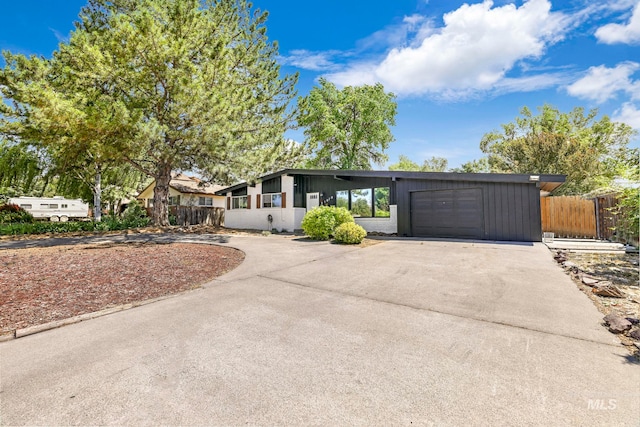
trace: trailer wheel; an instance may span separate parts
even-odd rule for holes
[[[53,222],[57,222],[59,221],[59,217],[55,215],[54,215],[50,217],[50,221]]]
[[[66,222],[68,221],[68,217],[66,216],[61,216],[60,218],[60,222]]]

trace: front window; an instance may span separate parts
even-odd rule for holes
[[[236,196],[231,198],[231,209],[247,209],[247,196]]]
[[[262,197],[262,206],[265,208],[277,208],[282,207],[282,197],[281,193],[276,193],[274,194],[263,194]]]
[[[390,187],[385,187],[383,188],[375,188],[374,191],[375,200],[374,203],[374,207],[375,217],[390,217],[389,199],[390,197]]]
[[[199,206],[213,206],[213,198],[209,197],[199,197]]]
[[[372,189],[356,189],[351,191],[351,212],[354,217],[372,217],[373,208],[372,199]]]
[[[349,192],[350,191],[347,190],[343,191],[337,191],[336,194],[336,205],[337,207],[341,207],[347,209],[349,209]]]
[[[170,196],[169,199],[169,204],[170,206],[174,206],[179,205],[180,201],[179,200],[179,196]]]
[[[390,187],[384,187],[380,188],[375,188],[359,189],[336,191],[336,207],[342,207],[349,210],[354,217],[377,217],[386,218],[390,217],[389,199],[390,195]]]

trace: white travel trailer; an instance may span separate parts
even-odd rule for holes
[[[10,204],[14,204],[19,206],[31,214],[37,219],[48,219],[53,222],[61,221],[65,222],[71,219],[84,219],[88,218],[89,208],[88,204],[83,202],[79,199],[67,199],[61,196],[55,196],[53,197],[17,197],[8,199]]]

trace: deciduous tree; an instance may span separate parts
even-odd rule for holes
[[[429,159],[426,159],[421,166],[419,165],[408,157],[400,154],[398,162],[389,166],[389,170],[398,171],[406,171],[429,172],[443,172],[447,171],[448,165],[448,161],[446,158],[433,156]]]
[[[584,108],[574,108],[570,113],[563,113],[549,105],[544,105],[540,110],[539,115],[535,115],[526,107],[521,110],[521,117],[516,118],[514,122],[502,125],[502,130],[488,133],[483,136],[480,146],[481,150],[488,155],[489,164],[493,171],[516,173],[546,173],[567,175],[567,180],[558,193],[567,194],[579,194],[588,192],[612,179],[615,173],[609,166],[610,160],[618,155],[628,144],[633,131],[627,124],[613,122],[606,116],[596,121],[597,110],[592,110],[585,114]]]
[[[390,127],[394,126],[397,107],[394,94],[385,92],[381,84],[357,86],[357,87],[348,86],[340,90],[333,84],[324,79],[320,79],[320,86],[312,89],[307,97],[299,98],[298,103],[299,113],[297,117],[298,125],[306,128],[304,132],[306,137],[305,144],[311,155],[308,166],[327,169],[371,169],[372,163],[381,165],[388,159],[384,152],[394,140]]]

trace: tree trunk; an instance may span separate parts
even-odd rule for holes
[[[158,166],[157,173],[155,179],[154,198],[152,215],[154,225],[159,226],[168,226],[169,224],[168,206],[169,190],[169,185],[171,178],[171,165],[163,163]]]
[[[96,165],[96,171],[94,179],[93,191],[94,205],[94,221],[99,222],[101,221],[101,195],[102,191],[101,184],[101,172],[100,168]]]

